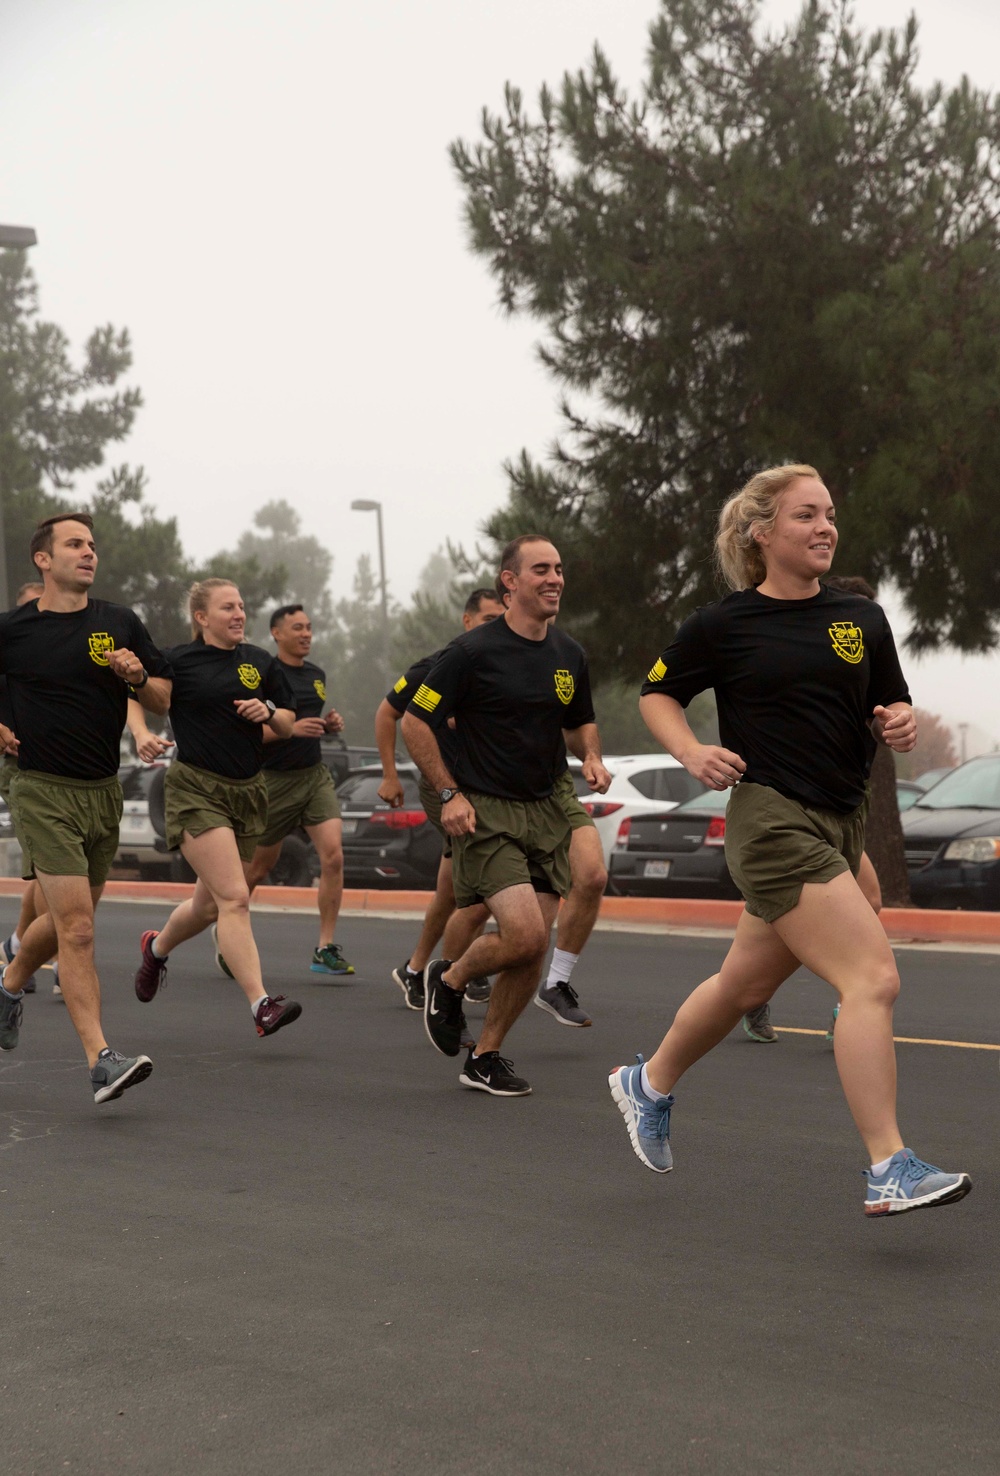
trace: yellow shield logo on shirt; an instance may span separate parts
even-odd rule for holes
[[[107,632],[98,632],[90,635],[88,643],[90,659],[100,666],[107,667],[109,663],[109,654],[115,650],[114,640]]]
[[[322,702],[326,700],[326,691],[324,682],[320,679],[316,678],[313,683],[314,689]]]
[[[261,675],[256,667],[248,663],[243,663],[238,668],[238,675],[242,684],[250,690],[255,690],[261,684]]]
[[[828,630],[832,640],[833,648],[837,655],[850,664],[857,664],[863,659],[864,653],[863,634],[860,628],[849,621],[835,622]]]
[[[575,686],[572,674],[567,669],[559,669],[554,673],[555,687],[558,698],[564,705],[568,705],[572,700],[575,692]]]

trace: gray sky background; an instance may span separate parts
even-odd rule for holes
[[[374,518],[348,511],[353,496],[384,501],[391,592],[406,599],[426,558],[447,536],[472,544],[480,522],[505,496],[502,461],[525,446],[542,453],[556,432],[557,391],[534,363],[535,326],[501,317],[484,266],[465,249],[460,196],[445,152],[450,139],[476,137],[481,106],[499,108],[508,78],[528,94],[583,63],[598,38],[625,83],[639,80],[655,0],[508,0],[502,8],[448,0],[319,3],[315,0],[0,0],[0,219],[35,226],[43,315],[64,325],[76,345],[100,322],[129,327],[134,339],[135,374],[147,398],[132,439],[113,456],[145,464],[158,511],[177,516],[186,547],[200,556],[233,544],[255,509],[274,496],[287,496],[334,554],[334,593],[346,594],[359,552],[374,549]],[[1000,7],[982,0],[858,0],[866,25],[900,24],[914,8],[922,24],[923,76],[1000,86]],[[999,661],[944,655],[908,664],[917,703],[982,730],[972,748],[1000,741]],[[777,24],[798,12],[798,0],[764,0],[764,18]]]

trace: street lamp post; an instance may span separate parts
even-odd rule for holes
[[[0,611],[8,609],[10,605],[7,571],[7,558],[4,507],[6,488],[0,480]],[[0,248],[15,250],[25,250],[38,243],[35,228],[0,224]]]
[[[354,499],[350,509],[365,512],[375,511],[377,518],[377,526],[382,620],[384,677],[389,676],[389,628],[382,509],[381,501],[369,499]]]

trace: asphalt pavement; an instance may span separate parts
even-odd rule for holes
[[[636,1160],[605,1083],[608,1069],[654,1047],[687,989],[716,967],[726,945],[714,939],[595,934],[574,978],[595,1027],[570,1031],[532,1007],[509,1039],[509,1053],[535,1094],[504,1102],[459,1087],[459,1062],[435,1054],[389,977],[416,934],[412,922],[345,919],[340,939],[359,971],[349,982],[326,982],[307,972],[314,925],[307,915],[261,914],[254,921],[270,986],[303,1002],[302,1020],[273,1038],[258,1040],[243,995],[214,971],[206,938],[176,952],[164,994],[145,1007],[132,994],[138,932],[166,915],[162,906],[104,905],[98,931],[107,1037],[119,1050],[151,1054],[155,1073],[115,1104],[95,1109],[75,1034],[44,973],[26,1008],[20,1048],[0,1058],[0,1203],[3,1215],[2,1467],[14,1476],[67,1472],[213,1476],[498,1473],[852,1473],[888,1465],[917,1475],[998,1470],[998,1052],[931,1045],[899,1046],[901,1118],[908,1144],[927,1160],[973,1173],[975,1192],[958,1206],[871,1222],[862,1215],[864,1158],[837,1084],[831,1048],[819,1036],[789,1035],[766,1047],[734,1034],[684,1080],[673,1119],[674,1174],[655,1177]],[[898,1035],[997,1044],[1000,956],[929,950],[900,953],[904,987],[896,1018]],[[822,1030],[830,1016],[831,991],[807,975],[784,986],[772,1009],[776,1024]]]

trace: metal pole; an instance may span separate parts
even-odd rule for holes
[[[389,628],[383,528],[382,505],[379,501],[376,505],[380,571],[383,649],[383,660],[384,674],[387,681],[390,675],[389,646]]]

